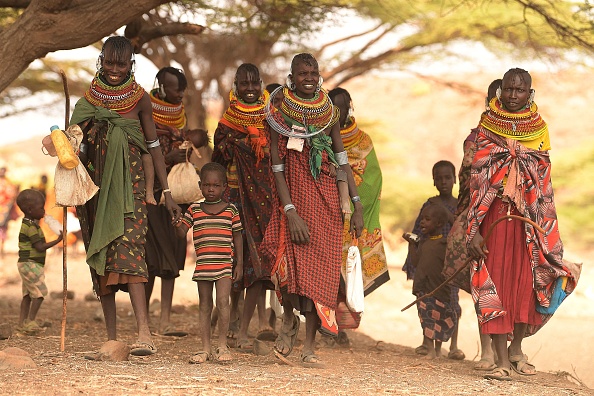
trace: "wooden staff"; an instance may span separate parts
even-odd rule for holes
[[[63,239],[63,291],[62,314],[61,328],[60,347],[62,353],[65,349],[65,336],[66,328],[67,306],[67,297],[68,293],[67,286],[67,216],[68,206],[63,206],[63,229],[62,233]],[[60,70],[65,96],[65,130],[69,123],[70,103],[70,99],[67,78],[64,71]]]
[[[492,223],[489,228],[485,237],[480,244],[481,248],[485,245],[493,230],[495,225],[500,222],[507,219],[516,219],[530,224],[538,231],[544,234],[545,230],[533,221],[525,217],[516,215],[506,215],[501,217]],[[461,266],[449,277],[442,283],[429,293],[422,296],[418,298],[414,301],[402,309],[401,308],[401,312],[403,312],[420,301],[428,297],[432,296],[443,287],[452,281],[463,269],[467,267],[470,262],[476,258],[471,257]]]

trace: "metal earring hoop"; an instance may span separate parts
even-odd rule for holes
[[[528,102],[528,106],[531,106],[534,101],[535,95],[535,90],[533,89],[531,89],[531,91],[527,104]]]
[[[290,75],[288,75],[286,79],[285,85],[292,91],[294,91],[296,87],[294,83],[292,81]]]
[[[496,91],[496,96],[499,101],[501,101],[501,94],[502,92],[501,87],[498,87]]]
[[[323,82],[324,81],[322,76],[320,76],[319,79],[316,89],[316,92],[319,92],[322,86]]]

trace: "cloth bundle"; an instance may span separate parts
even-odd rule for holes
[[[76,206],[83,205],[95,195],[99,189],[92,180],[81,161],[73,168],[69,169],[65,168],[59,161],[56,167],[54,183],[55,183],[56,204],[62,206]],[[83,133],[78,125],[72,125],[64,132],[75,152],[77,151],[83,137]],[[56,152],[48,149],[49,156]]]
[[[188,160],[188,156],[186,154],[186,161],[173,166],[167,177],[168,184],[173,199],[175,203],[180,204],[191,203],[200,201],[204,198],[199,186],[200,178],[195,169],[194,165]],[[192,146],[189,141],[185,141],[179,148],[189,150]],[[164,204],[164,195],[163,193],[160,203]]]

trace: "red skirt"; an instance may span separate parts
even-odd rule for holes
[[[489,252],[485,263],[490,276],[495,286],[503,307],[507,314],[482,323],[481,332],[485,334],[505,334],[512,333],[516,323],[527,323],[533,325],[538,325],[542,323],[541,317],[536,310],[536,297],[533,287],[533,276],[530,256],[527,245],[525,227],[523,221],[513,220],[498,222],[486,243]],[[486,236],[487,230],[494,221],[507,214],[508,204],[503,202],[500,198],[496,198],[490,207],[480,227],[481,235]],[[520,215],[514,206],[509,214]]]

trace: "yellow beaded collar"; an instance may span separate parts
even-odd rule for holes
[[[497,98],[493,98],[489,104],[489,110],[484,113],[481,117],[480,125],[486,129],[500,136],[520,141],[525,141],[534,140],[542,137],[547,133],[548,129],[547,125],[538,112],[538,106],[533,102],[530,107],[517,112],[510,112],[504,109]]]
[[[150,96],[153,112],[153,118],[156,123],[173,127],[179,129],[181,129],[185,127],[187,119],[186,120],[185,109],[183,103],[177,104],[172,104],[164,101],[157,97],[157,89],[155,89],[150,92]]]

